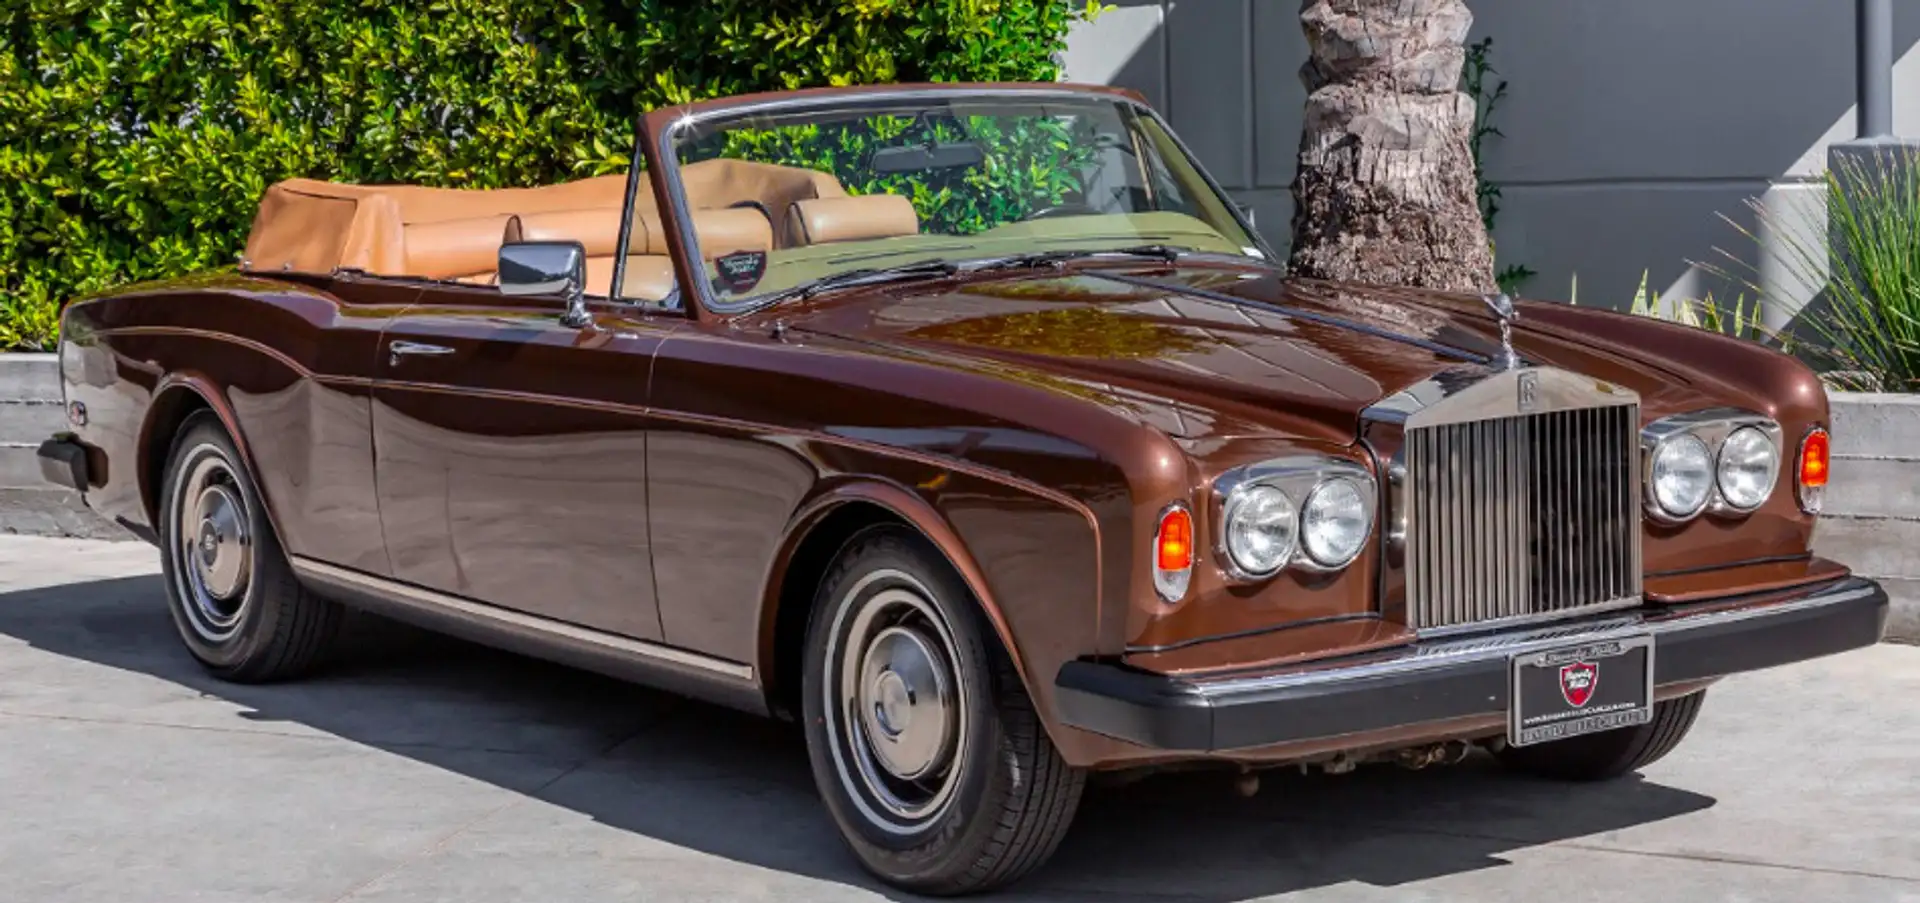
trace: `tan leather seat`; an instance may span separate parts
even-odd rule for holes
[[[756,202],[777,219],[797,200],[846,196],[845,189],[833,175],[805,168],[729,159],[712,159],[681,167],[681,179],[690,204],[693,208],[727,208],[745,201]],[[791,233],[775,235],[777,248],[793,247],[804,243]]]
[[[752,208],[693,209],[691,219],[703,259],[710,261],[718,257],[742,251],[772,251],[775,241],[770,221],[760,211]],[[663,299],[676,283],[665,232],[657,220],[643,224],[638,216],[630,241],[627,269],[622,295],[630,299],[655,300]],[[611,258],[607,259],[606,275],[596,282],[595,258],[589,256],[588,290],[597,285],[603,295],[611,278]],[[642,225],[646,231],[642,244]]]
[[[559,212],[508,217],[493,248],[510,241],[579,241],[587,252],[585,292],[602,297],[610,292],[614,263],[618,255],[619,210],[560,211]],[[637,217],[629,237],[628,275],[622,296],[632,299],[661,300],[675,285],[666,234],[657,218]],[[772,250],[772,228],[762,213],[749,207],[694,211],[691,218],[705,259],[745,250]]]
[[[498,252],[514,216],[524,240],[580,240],[588,249],[588,291],[607,293],[617,246],[627,176],[613,175],[536,188],[487,190],[444,189],[405,185],[354,185],[295,178],[271,185],[258,208],[243,256],[251,270],[329,273],[346,267],[374,274],[485,283],[494,281]],[[795,201],[844,196],[844,189],[831,175],[803,168],[717,158],[688,165],[680,170],[703,253],[710,258],[741,250],[772,250],[788,241],[758,209],[730,206],[751,201],[769,210],[787,210]],[[626,252],[635,256],[629,274],[648,274],[646,281],[630,278],[629,298],[647,298],[643,291],[672,283],[665,233],[650,184],[642,182],[635,203],[636,214]]]
[[[630,299],[659,301],[666,298],[672,291],[677,283],[670,257],[662,255],[634,255],[627,258],[627,268],[622,291],[623,297]],[[594,283],[596,275],[590,268],[588,279],[590,286]],[[610,267],[604,278],[611,282],[611,272]]]
[[[505,214],[435,222],[410,224],[403,227],[404,270],[409,274],[426,278],[476,282],[491,282],[496,266],[502,231],[509,218]]]
[[[788,233],[799,237],[801,244],[818,244],[879,239],[919,234],[919,220],[911,201],[904,196],[887,194],[798,200],[790,205],[788,215]]]

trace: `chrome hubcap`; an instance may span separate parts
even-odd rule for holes
[[[918,830],[940,815],[951,801],[966,763],[963,753],[967,727],[965,691],[956,674],[953,635],[923,586],[897,570],[871,573],[851,590],[839,610],[827,659],[833,671],[825,687],[832,757],[850,797],[877,828],[902,834]]]
[[[876,636],[869,647],[862,665],[858,705],[874,754],[882,768],[895,779],[915,780],[944,765],[951,752],[952,716],[951,695],[947,674],[949,666],[927,637],[910,628],[889,627]]]
[[[174,541],[170,545],[175,584],[190,626],[205,639],[216,642],[229,638],[237,628],[244,612],[250,582],[253,548],[248,511],[235,474],[218,448],[202,445],[191,452],[174,485]]]
[[[196,502],[199,519],[196,561],[202,583],[211,596],[222,599],[230,598],[243,585],[248,564],[247,546],[248,538],[240,518],[241,505],[233,488],[222,485],[206,487]]]

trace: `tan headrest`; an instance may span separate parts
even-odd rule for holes
[[[405,256],[404,273],[429,279],[449,279],[493,271],[497,267],[498,253],[509,216],[496,215],[427,223],[413,223],[402,227]]]
[[[789,231],[809,244],[869,240],[919,234],[919,222],[911,201],[904,196],[887,194],[806,199],[794,202],[790,208]]]
[[[765,214],[754,208],[701,209],[693,211],[692,220],[703,258],[711,259],[738,251],[771,251],[773,247],[772,225]],[[666,253],[663,240],[657,253]]]

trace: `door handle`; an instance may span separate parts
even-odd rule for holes
[[[401,356],[406,355],[440,356],[455,353],[453,348],[445,346],[404,341],[394,341],[389,344],[390,358],[390,366],[398,366]]]

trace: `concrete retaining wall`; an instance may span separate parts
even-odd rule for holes
[[[0,533],[116,539],[132,539],[126,531],[83,506],[79,494],[42,481],[35,453],[39,444],[65,425],[55,354],[0,354]]]
[[[1858,573],[1880,579],[1893,598],[1893,611],[1888,630],[1889,637],[1920,643],[1920,395],[1898,394],[1836,393],[1832,394],[1832,472],[1822,520],[1815,535],[1815,552],[1852,566]]]
[[[1833,473],[1823,521],[1816,532],[1815,551],[1883,581],[1896,601],[1889,636],[1920,643],[1920,395],[1834,393],[1833,398]],[[128,533],[84,508],[76,494],[47,485],[40,478],[34,448],[64,424],[56,358],[52,355],[0,354],[0,533],[7,533],[125,539]]]

